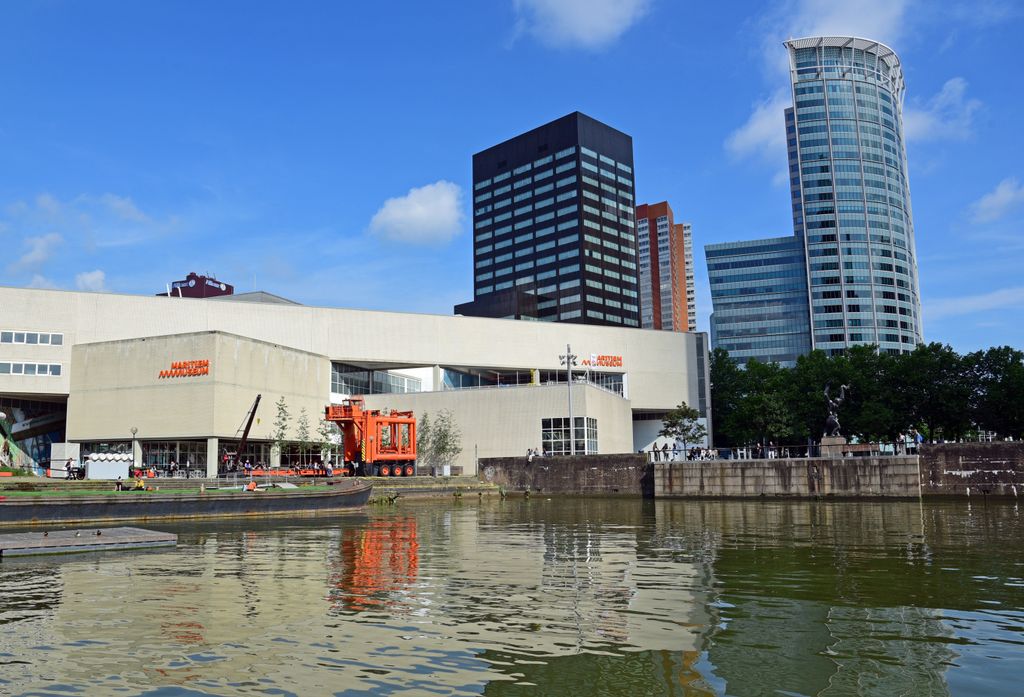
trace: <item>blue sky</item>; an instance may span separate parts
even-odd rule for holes
[[[494,0],[487,2],[270,3],[73,2],[47,1],[0,4],[0,283],[152,294],[192,270],[212,273],[243,291],[258,287],[305,303],[447,314],[472,294],[469,197],[472,153],[577,109],[634,136],[638,202],[670,201],[679,219],[693,222],[700,329],[706,329],[710,303],[702,250],[704,243],[793,234],[784,173],[785,37],[826,33],[866,36],[890,44],[903,59],[908,85],[906,129],[926,336],[968,351],[995,344],[1024,345],[1024,160],[1019,44],[1024,22],[1024,3],[1003,1],[862,0],[845,4],[821,1],[703,3],[666,0]]]

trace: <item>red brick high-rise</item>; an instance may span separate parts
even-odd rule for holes
[[[642,204],[636,207],[636,226],[638,242],[641,326],[645,328],[672,331],[696,331],[696,320],[691,227],[689,223],[675,223],[672,209],[666,201],[653,204]]]

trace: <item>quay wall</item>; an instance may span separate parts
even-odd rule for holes
[[[1024,495],[1024,442],[992,442],[988,443],[960,443],[922,444],[920,453],[921,463],[922,493],[927,496],[966,496],[970,488],[970,494],[1005,496]]]
[[[715,498],[786,497],[903,498],[920,496],[920,481],[918,456],[877,457],[685,461],[654,463],[654,494],[656,498],[706,497]]]
[[[525,457],[480,458],[477,477],[482,481],[496,485],[512,492],[521,492],[603,496],[653,496],[653,468],[643,453],[601,455],[536,457],[531,462]]]

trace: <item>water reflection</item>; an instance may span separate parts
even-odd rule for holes
[[[249,522],[169,526],[181,536],[177,549],[0,563],[0,693],[51,692],[60,684],[91,693],[143,694],[156,687],[191,690],[195,694],[377,694],[811,695],[968,694],[1016,694],[1024,621],[1020,520],[1013,506],[893,503],[563,501],[537,499],[473,504],[406,504],[387,510],[284,524]]]

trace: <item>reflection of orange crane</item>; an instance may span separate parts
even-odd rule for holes
[[[343,456],[346,464],[351,463],[357,473],[374,476],[413,476],[416,456],[416,422],[412,411],[396,411],[366,410],[362,398],[346,399],[339,405],[329,405],[325,411],[325,420],[339,424],[343,441]]]

